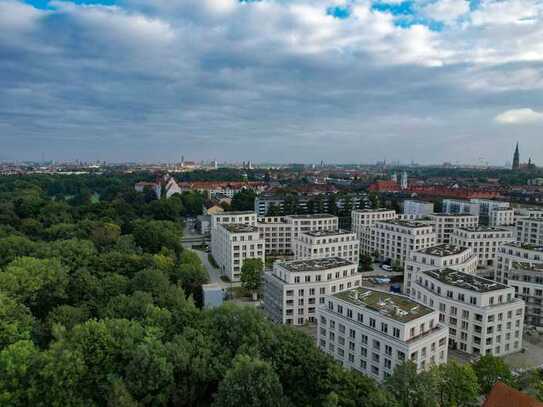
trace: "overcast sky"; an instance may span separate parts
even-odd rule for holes
[[[522,162],[530,156],[543,166],[543,0],[393,0],[385,1],[365,0],[104,0],[97,3],[37,0],[0,0],[0,159],[72,159],[120,161],[176,161],[183,154],[186,159],[248,160],[274,162],[373,162],[384,159],[430,163],[451,162],[503,164],[511,160],[515,142],[519,140]]]

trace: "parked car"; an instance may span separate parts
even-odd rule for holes
[[[389,272],[393,270],[392,266],[391,266],[387,264],[381,264],[380,268],[381,267],[384,270]]]

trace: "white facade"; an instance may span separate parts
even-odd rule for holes
[[[302,232],[294,242],[294,254],[296,259],[306,259],[328,257],[340,257],[348,260],[356,265],[359,263],[359,241],[354,233],[341,230],[336,231],[328,230],[323,231],[316,231]]]
[[[263,303],[265,312],[274,322],[292,325],[301,325],[315,320],[316,308],[325,303],[325,298],[332,294],[359,286],[362,281],[356,265],[344,259],[336,257],[305,260],[298,260],[286,262],[275,262],[271,272],[266,272],[264,276]]]
[[[448,214],[469,214],[479,216],[480,212],[480,208],[479,204],[464,200],[454,199],[444,199],[442,202],[442,212]]]
[[[450,243],[450,237],[454,230],[458,228],[473,227],[477,227],[479,222],[479,217],[475,215],[465,214],[432,214],[428,216],[430,222],[433,226],[436,233],[436,242],[439,244],[446,243],[446,244]]]
[[[409,199],[403,201],[403,214],[409,215],[422,216],[429,215],[434,212],[434,203],[430,202]]]
[[[509,285],[515,289],[516,297],[524,300],[526,305],[525,316],[525,323],[530,326],[543,327],[543,246],[538,247],[530,245],[515,243],[502,245],[498,251],[495,269],[495,279],[501,283]]]
[[[515,225],[515,214],[514,209],[510,208],[497,208],[489,212],[488,219],[488,225],[491,227],[507,226],[511,226]]]
[[[516,237],[517,241],[525,244],[529,244],[539,246],[543,246],[543,218],[519,218],[516,222]]]
[[[403,290],[406,295],[410,295],[411,288],[415,274],[421,271],[448,268],[469,273],[473,273],[477,270],[478,258],[473,252],[471,248],[443,244],[416,251],[412,251],[405,263],[404,276],[404,283]]]
[[[294,251],[294,241],[302,232],[315,231],[338,230],[338,223],[339,225],[338,217],[330,214],[310,214],[306,215],[290,215],[285,217],[287,224],[290,225],[291,231],[291,250]]]
[[[239,281],[244,260],[251,258],[259,258],[265,265],[265,241],[260,237],[260,233],[256,226],[245,224],[228,223],[230,224],[219,224],[212,232],[212,255],[215,261],[218,265],[222,274],[226,276],[232,281]]]
[[[287,223],[285,217],[275,216],[267,216],[265,217],[258,217],[258,221],[257,226],[259,230],[261,238],[265,239],[266,249],[266,255],[269,256],[288,255],[292,254],[291,249],[291,237],[292,239],[291,225]]]
[[[422,249],[436,245],[436,236],[432,226],[419,222],[395,220],[388,221],[378,221],[372,226],[366,238],[362,239],[361,250],[369,254],[378,253],[380,257],[396,262],[402,267],[405,261],[409,256],[412,251]]]
[[[353,210],[351,213],[351,230],[356,233],[358,238],[362,239],[364,234],[375,222],[379,221],[395,219],[398,217],[397,213],[393,210],[382,208],[379,209],[373,209]]]
[[[210,226],[212,231],[217,228],[218,224],[246,224],[256,226],[257,221],[257,217],[255,212],[251,211],[233,211],[231,212],[224,212],[213,214],[211,214],[211,224]]]
[[[491,354],[495,356],[500,356],[520,351],[522,347],[524,311],[524,301],[515,298],[514,288],[473,275],[450,269],[423,271],[416,273],[411,290],[410,296],[428,306],[439,311],[439,321],[449,326],[449,347],[474,355],[482,355]]]
[[[494,264],[497,252],[500,245],[514,241],[513,232],[505,228],[495,228],[483,226],[473,228],[460,228],[455,230],[451,236],[451,244],[458,246],[471,248],[478,257],[478,263],[480,267],[490,266]]]
[[[507,209],[511,207],[509,202],[474,198],[470,200],[471,203],[478,204],[480,209],[479,216],[483,217],[484,216],[488,216],[492,211],[502,209]]]
[[[354,369],[381,382],[392,373],[396,366],[409,359],[415,363],[419,372],[447,361],[447,351],[448,329],[438,322],[438,313],[430,308],[401,295],[360,287],[330,296],[325,305],[318,308],[318,331],[317,344],[322,351],[328,353],[345,367]]]

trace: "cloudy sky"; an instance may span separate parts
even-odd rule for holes
[[[543,0],[134,0],[58,1],[36,0],[0,0],[0,159],[98,159],[112,161],[174,161],[184,154],[186,159],[245,160],[283,162],[373,162],[380,159],[436,163],[445,161],[502,163],[510,161],[515,142],[520,141],[522,160],[530,156],[543,166]]]

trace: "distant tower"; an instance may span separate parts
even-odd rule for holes
[[[519,170],[520,168],[519,146],[519,143],[517,142],[513,158],[512,170]]]
[[[393,173],[391,177],[391,180],[396,183],[397,183],[397,173]]]
[[[406,171],[404,171],[401,176],[401,182],[400,186],[403,190],[407,189],[408,185],[408,176]]]
[[[181,164],[180,162],[182,168],[183,166],[184,168],[184,155],[182,155],[181,158]]]

